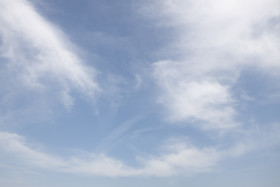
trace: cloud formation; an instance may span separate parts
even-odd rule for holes
[[[221,160],[244,155],[249,151],[253,151],[279,143],[279,124],[274,128],[267,128],[269,124],[259,125],[266,128],[254,129],[250,127],[232,128],[242,126],[240,122],[236,119],[239,112],[236,106],[237,100],[232,89],[238,82],[238,78],[244,69],[253,67],[273,76],[278,76],[280,65],[279,8],[279,2],[275,0],[250,0],[240,1],[229,0],[221,1],[215,0],[210,2],[205,0],[171,0],[153,1],[149,6],[153,11],[153,15],[161,26],[173,28],[178,34],[166,53],[176,57],[156,62],[152,66],[154,79],[160,90],[158,102],[166,108],[167,118],[170,122],[196,125],[201,129],[231,129],[227,133],[228,137],[220,137],[219,141],[231,139],[227,143],[220,145],[196,146],[184,141],[171,142],[163,146],[163,152],[145,157],[136,157],[137,166],[131,166],[124,161],[104,154],[88,153],[69,157],[56,156],[41,150],[27,143],[24,137],[14,133],[0,132],[0,155],[6,155],[14,161],[32,168],[39,168],[62,173],[72,173],[81,175],[114,177],[129,176],[151,176],[164,177],[178,175],[189,175],[213,170]],[[0,56],[2,63],[0,73],[2,87],[1,96],[0,122],[1,126],[2,108],[9,110],[8,97],[18,98],[17,90],[22,94],[19,98],[35,92],[41,94],[47,92],[46,97],[57,97],[67,107],[71,107],[75,102],[70,92],[75,91],[91,98],[100,90],[96,80],[96,71],[85,64],[63,32],[40,15],[32,5],[26,0],[0,0]],[[128,132],[137,119],[132,119],[118,128],[100,143],[101,146],[110,146],[111,142],[117,142],[123,134]],[[28,111],[26,107],[21,105],[22,100],[16,99],[12,114],[18,117],[17,110]],[[139,77],[135,89],[140,89],[143,80]],[[151,123],[162,123],[153,121]],[[215,133],[221,131],[210,131]]]
[[[231,90],[234,85],[238,84],[238,78],[244,69],[250,68],[262,71],[268,75],[278,76],[276,72],[279,71],[280,66],[279,23],[280,25],[279,1],[275,0],[264,0],[254,1],[250,0],[242,1],[231,0],[221,1],[217,0],[213,1],[200,0],[196,1],[192,0],[183,1],[179,0],[167,0],[159,2],[151,1],[155,3],[146,10],[152,17],[156,18],[160,26],[173,28],[177,35],[166,53],[175,55],[175,57],[164,61],[156,62],[153,66],[155,79],[162,91],[159,102],[167,108],[168,118],[173,121],[187,121],[191,123],[200,121],[202,128],[225,128],[237,126],[239,123],[236,119],[237,112],[235,107],[236,99]]]
[[[2,71],[6,76],[10,76],[12,80],[17,80],[19,85],[31,89],[39,90],[42,89],[50,89],[59,95],[60,99],[66,107],[70,107],[73,103],[73,99],[70,95],[70,91],[74,89],[86,95],[91,97],[95,95],[99,88],[95,79],[96,75],[96,70],[85,65],[77,54],[75,47],[66,37],[63,32],[39,14],[32,4],[25,0],[16,0],[12,1],[4,0],[0,0],[0,22],[1,26],[0,30],[1,44],[0,53],[1,57],[1,61],[5,62]],[[11,90],[11,83],[9,87]]]
[[[187,143],[181,140],[171,141],[163,146],[164,150],[161,154],[147,157],[137,157],[138,163],[139,166],[132,167],[126,164],[122,161],[108,156],[104,154],[82,153],[80,155],[64,158],[52,155],[36,148],[27,143],[24,137],[14,133],[0,132],[0,151],[2,155],[7,155],[14,160],[14,164],[19,163],[26,165],[32,168],[38,168],[47,169],[51,171],[67,173],[72,173],[82,175],[116,177],[143,176],[151,176],[164,177],[178,175],[188,176],[197,173],[208,172],[216,168],[218,162],[222,160],[241,156],[249,152],[255,151],[259,151],[271,146],[278,145],[280,129],[278,125],[272,125],[268,128],[264,129],[257,129],[240,133],[238,133],[239,137],[238,136],[239,141],[235,141],[231,145],[219,147],[220,146],[199,148]]]
[[[215,80],[208,79],[204,77],[196,79],[186,73],[192,70],[184,70],[180,67],[183,65],[169,61],[154,63],[156,81],[164,91],[164,95],[160,96],[159,102],[168,107],[170,115],[169,119],[173,122],[189,120],[191,122],[201,121],[204,122],[202,128],[226,128],[235,126],[238,124],[232,119],[236,112],[232,106],[233,100],[229,91],[229,87],[220,83]]]
[[[160,157],[144,158],[138,159],[141,163],[142,167],[132,167],[128,166],[121,161],[102,154],[87,154],[86,156],[72,157],[65,159],[59,158],[43,152],[29,146],[27,144],[24,137],[14,133],[0,132],[0,150],[3,155],[9,155],[18,162],[22,162],[22,163],[32,167],[47,169],[58,172],[73,173],[84,175],[91,175],[115,177],[124,176],[159,176],[159,177],[183,174],[192,174],[198,172],[204,172],[211,169],[211,168],[218,160],[219,152],[218,154],[213,148],[201,150],[192,146],[187,146],[181,143],[169,145],[168,148],[171,153],[162,154]]]

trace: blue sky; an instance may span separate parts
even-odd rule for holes
[[[211,0],[161,0],[128,1],[88,0],[0,0],[0,175],[0,184],[5,187],[92,186],[111,187],[142,186],[183,187],[187,186],[200,187],[204,186],[277,187],[280,182],[280,85],[280,2],[276,0]]]

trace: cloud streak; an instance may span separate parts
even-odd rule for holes
[[[66,107],[73,105],[73,99],[70,95],[71,90],[74,89],[88,96],[93,97],[99,89],[98,85],[95,79],[96,75],[96,71],[92,68],[90,68],[83,63],[81,59],[76,53],[75,47],[66,37],[63,32],[39,14],[33,5],[29,1],[23,0],[16,0],[12,1],[2,0],[0,3],[0,22],[1,26],[0,30],[1,44],[1,59],[5,64],[6,76],[11,76],[11,79],[19,81],[19,84],[29,89],[50,89],[54,92],[57,92],[61,100]]]
[[[142,165],[140,168],[128,166],[121,161],[114,159],[102,154],[88,154],[85,156],[75,157],[71,157],[68,159],[62,159],[37,150],[28,146],[23,137],[17,134],[4,132],[0,132],[0,146],[2,154],[7,154],[18,161],[23,163],[28,166],[52,170],[57,172],[74,173],[84,175],[92,175],[113,177],[128,176],[157,176],[161,177],[165,176],[176,175],[185,173],[187,169],[189,173],[200,172],[211,169],[218,159],[217,158],[218,153],[211,149],[200,150],[194,147],[187,147],[181,144],[176,145],[172,145],[172,153],[163,154],[159,157],[154,157],[150,159],[138,158]]]
[[[172,141],[164,145],[164,152],[157,156],[151,156],[144,158],[137,158],[139,166],[132,167],[127,165],[121,161],[103,154],[85,153],[75,156],[64,158],[52,155],[27,144],[25,138],[15,133],[0,132],[0,151],[2,155],[7,155],[14,160],[14,164],[19,163],[34,168],[38,168],[47,169],[51,171],[67,173],[72,173],[81,175],[96,176],[118,177],[141,176],[152,176],[163,177],[179,175],[188,176],[197,173],[213,171],[212,170],[216,167],[218,162],[222,160],[243,155],[250,151],[255,151],[264,149],[270,146],[278,145],[280,131],[276,124],[268,130],[259,129],[254,131],[248,132],[246,136],[241,133],[240,142],[236,142],[228,147],[221,149],[217,147],[211,147],[199,148],[189,144],[184,141]]]

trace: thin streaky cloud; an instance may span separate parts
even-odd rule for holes
[[[246,137],[241,133],[242,136],[239,142],[235,142],[227,148],[222,149],[218,149],[218,147],[211,147],[199,148],[180,140],[169,142],[163,146],[165,150],[162,154],[155,156],[148,156],[145,158],[138,157],[139,167],[133,167],[126,164],[122,161],[108,156],[104,154],[84,153],[79,156],[74,156],[66,158],[50,155],[51,154],[39,150],[28,145],[24,137],[14,133],[0,132],[0,148],[2,155],[10,155],[19,162],[22,162],[36,168],[41,168],[53,171],[67,173],[73,173],[83,175],[115,177],[126,176],[124,177],[135,176],[151,176],[164,177],[180,175],[188,176],[193,174],[207,172],[211,171],[217,167],[217,163],[222,160],[242,156],[249,152],[262,150],[275,145],[279,142],[279,135],[280,130],[277,125],[273,125],[268,129],[264,130],[260,129],[253,131],[247,133]]]
[[[22,162],[36,168],[48,169],[53,171],[67,173],[73,173],[85,175],[116,177],[123,176],[157,176],[162,177],[166,176],[179,175],[183,173],[187,173],[204,172],[211,169],[211,168],[218,160],[216,151],[211,149],[200,150],[199,148],[171,145],[177,149],[173,149],[171,153],[167,153],[163,154],[159,157],[147,158],[138,158],[142,165],[142,167],[129,167],[121,161],[102,154],[97,154],[89,153],[87,156],[81,155],[81,157],[71,157],[67,159],[58,158],[42,151],[39,151],[27,145],[24,137],[14,133],[1,132],[0,145],[1,153],[11,155],[20,162]],[[170,149],[170,145],[168,145],[168,149]]]
[[[5,0],[0,2],[0,22],[1,26],[0,33],[2,41],[1,46],[1,57],[5,60],[9,62],[11,69],[7,69],[7,71],[13,71],[22,83],[28,87],[36,89],[47,87],[56,87],[57,84],[59,89],[55,91],[59,93],[62,101],[67,108],[73,105],[73,100],[70,95],[71,89],[75,89],[90,97],[94,96],[99,89],[99,87],[96,81],[96,71],[93,67],[88,67],[76,53],[74,47],[61,30],[40,15],[32,4],[24,0],[7,1]]]

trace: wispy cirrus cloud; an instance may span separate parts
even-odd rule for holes
[[[6,90],[14,93],[18,91],[17,87],[25,88],[25,90],[43,90],[53,92],[48,95],[56,95],[67,108],[73,105],[74,101],[70,93],[73,89],[78,91],[90,97],[94,96],[99,89],[99,87],[95,78],[97,73],[92,67],[88,67],[82,60],[77,53],[74,46],[60,29],[39,14],[35,7],[29,1],[23,0],[8,1],[4,0],[0,2],[0,22],[1,26],[0,30],[1,44],[0,50],[2,65],[1,71],[9,82]]]

